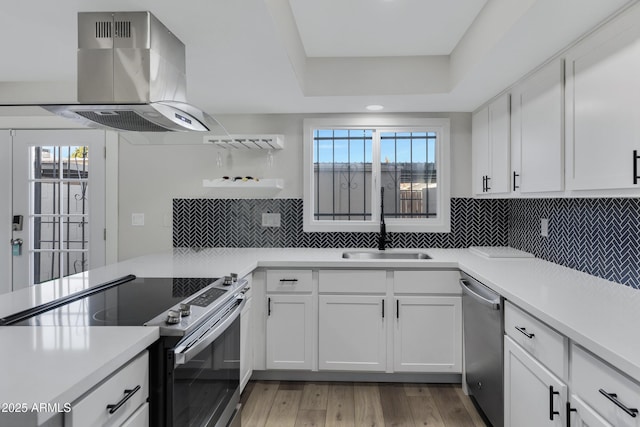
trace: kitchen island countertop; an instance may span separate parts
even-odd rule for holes
[[[70,404],[158,339],[159,332],[157,327],[100,327],[10,326],[0,328],[0,340],[3,344],[3,350],[0,354],[0,364],[3,368],[2,379],[0,383],[0,425],[5,427],[16,426],[37,426],[63,415]]]

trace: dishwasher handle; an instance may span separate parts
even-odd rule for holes
[[[485,286],[472,283],[465,279],[460,279],[459,281],[461,285],[463,294],[465,294],[471,297],[481,304],[494,310],[500,310],[500,297],[499,295],[484,289],[480,288],[480,286]],[[494,295],[482,295],[483,293],[488,294],[490,293]]]

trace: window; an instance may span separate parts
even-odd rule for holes
[[[304,231],[378,231],[381,211],[381,196],[384,201],[384,215],[388,231],[445,232],[450,230],[449,213],[449,119],[382,119],[368,118],[364,120],[309,119],[304,121]]]

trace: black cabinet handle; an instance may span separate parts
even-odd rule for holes
[[[382,303],[382,318],[386,317],[385,316],[385,302],[383,298]]]
[[[483,179],[482,190],[483,193],[486,192],[486,175],[485,175],[481,178]]]
[[[296,278],[289,279],[285,278],[281,279],[280,278],[280,282],[284,283],[285,282],[290,282],[294,283],[298,281],[298,279]]]
[[[517,171],[513,171],[513,191],[514,191],[520,187],[516,185],[516,177],[517,177],[521,176],[515,172]]]
[[[268,316],[270,316],[271,312],[271,299],[269,296],[268,301]]]
[[[554,391],[554,387],[553,386],[549,386],[549,420],[553,420],[555,415],[560,415],[559,411],[554,411],[554,403],[553,401],[554,395],[557,395],[561,394],[557,391]]]
[[[621,409],[630,416],[634,418],[638,415],[638,408],[629,408],[617,399],[617,394],[613,393],[608,393],[603,389],[599,389],[599,392],[608,399]]]
[[[640,156],[638,156],[638,150],[634,150],[633,153],[633,182],[634,184],[638,184],[638,179],[640,178],[638,175],[638,160]]]
[[[106,409],[108,410],[109,414],[113,414],[128,401],[136,392],[140,390],[140,385],[138,385],[133,389],[125,389],[124,391],[125,395],[119,402],[115,404],[111,404],[107,405]]]
[[[492,188],[489,185],[489,180],[491,179],[488,175],[486,178],[486,190],[487,192]]]
[[[517,330],[526,336],[527,338],[532,339],[535,335],[536,334],[526,332],[526,328],[522,327],[515,326],[516,331]]]
[[[396,299],[396,311],[397,319],[399,319],[399,299]]]
[[[577,412],[577,409],[575,408],[571,408],[570,402],[566,402],[566,427],[571,427],[571,412]]]

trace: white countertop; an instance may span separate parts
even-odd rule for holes
[[[464,249],[394,249],[390,251],[427,252],[433,260],[354,260],[340,258],[345,249],[273,248],[222,248],[218,249],[175,249],[169,252],[150,255],[130,260],[83,274],[85,286],[94,286],[103,281],[130,274],[140,277],[218,277],[235,271],[241,277],[260,267],[293,268],[297,267],[320,268],[459,268],[500,293],[508,300],[522,308],[640,382],[640,291],[545,261],[535,258],[488,258]],[[28,289],[7,295],[0,295],[0,316],[38,304],[39,295],[57,293],[61,297],[67,289],[60,283],[38,285],[44,288],[39,291]]]
[[[9,326],[0,328],[0,340],[2,347],[0,354],[0,364],[3,370],[0,386],[0,404],[23,404],[30,409],[43,403],[56,404],[63,410],[65,404],[69,404],[158,339],[159,333],[157,327],[33,327]],[[40,425],[55,416],[59,416],[60,412],[50,412],[30,411],[26,413],[0,412],[0,425],[4,427],[17,426],[33,426]]]

